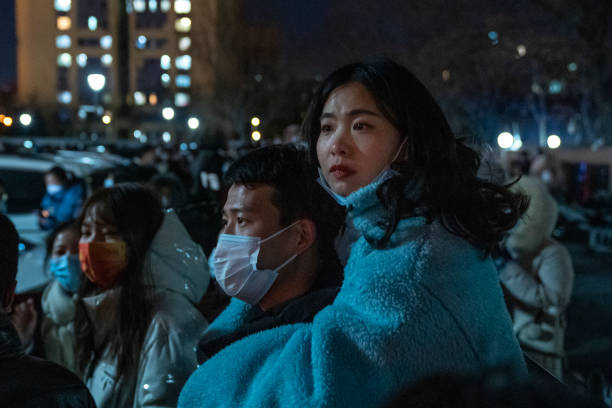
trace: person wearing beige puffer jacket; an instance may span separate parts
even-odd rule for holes
[[[509,235],[505,241],[505,246],[512,259],[500,270],[500,279],[510,304],[514,330],[524,350],[558,378],[562,378],[562,360],[564,352],[564,337],[565,325],[564,312],[569,304],[573,288],[574,274],[571,257],[567,249],[551,237],[558,215],[558,206],[543,184],[535,177],[522,177],[513,187],[514,191],[519,191],[530,197],[530,204],[526,213]]]

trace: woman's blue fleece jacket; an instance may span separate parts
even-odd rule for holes
[[[312,323],[287,325],[253,334],[228,346],[198,368],[192,375],[181,392],[178,407],[373,407],[382,404],[399,391],[422,377],[441,372],[472,373],[488,368],[503,366],[517,374],[527,373],[520,348],[514,336],[495,268],[489,258],[483,259],[478,251],[464,240],[448,232],[437,222],[427,224],[423,218],[401,219],[386,249],[374,249],[363,237],[381,238],[383,209],[376,195],[377,182],[356,191],[348,197],[349,213],[361,235],[353,246],[345,271],[344,283],[334,302],[316,315]],[[237,328],[253,308],[235,298],[209,329],[222,334]]]

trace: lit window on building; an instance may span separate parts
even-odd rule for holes
[[[100,47],[104,49],[110,49],[112,46],[112,38],[110,35],[106,35],[100,38]]]
[[[60,35],[56,37],[56,44],[57,48],[64,49],[70,48],[71,44],[71,41],[70,36],[66,35]]]
[[[146,1],[144,0],[133,0],[133,7],[136,12],[144,12],[146,9]]]
[[[179,50],[184,51],[188,50],[190,48],[191,44],[191,39],[188,37],[181,37],[178,43]]]
[[[149,96],[149,104],[153,106],[157,105],[158,101],[158,98],[156,93],[151,93]]]
[[[127,2],[126,0],[126,13],[131,14],[133,11],[133,7],[132,2],[128,0]]]
[[[71,0],[55,0],[54,2],[54,6],[57,11],[62,12],[66,12],[70,11],[71,5]]]
[[[180,88],[186,88],[190,87],[191,83],[189,75],[177,75],[176,78],[176,86]]]
[[[190,95],[186,93],[180,92],[179,92],[175,94],[175,105],[178,107],[184,107],[189,105],[190,101]]]
[[[179,69],[185,70],[189,70],[191,68],[192,64],[192,59],[190,55],[183,55],[176,58],[176,67]]]
[[[61,67],[70,67],[72,62],[71,54],[67,53],[62,53],[58,56],[57,61],[57,65]]]
[[[190,13],[191,11],[191,1],[189,0],[175,0],[174,7],[175,13],[179,14],[183,14]]]
[[[76,62],[79,67],[85,67],[87,64],[87,55],[83,53],[81,53],[76,56]]]
[[[140,35],[137,37],[136,46],[138,49],[142,49],[146,48],[147,42],[147,37],[143,35]]]
[[[171,79],[169,74],[165,73],[161,75],[161,77],[162,85],[167,86],[169,85]]]
[[[66,104],[70,104],[72,101],[72,94],[68,91],[62,91],[57,94],[57,99],[59,103]]]
[[[162,12],[168,12],[170,9],[171,5],[171,1],[169,0],[160,0],[160,8]]]
[[[57,19],[57,29],[62,31],[69,30],[71,27],[71,21],[70,17],[64,16],[59,16]]]
[[[178,19],[175,21],[175,30],[178,32],[189,32],[191,29],[191,19],[187,17],[183,17]]]
[[[139,105],[144,105],[146,102],[146,98],[144,94],[144,93],[137,91],[138,92],[134,92],[134,104]]]
[[[160,59],[160,67],[165,70],[167,70],[171,68],[171,60],[170,56],[166,55],[162,55]]]
[[[157,0],[149,0],[149,10],[152,12],[156,12],[157,10],[158,5]]]
[[[104,54],[103,56],[102,54],[101,60],[102,64],[106,66],[110,66],[112,64],[113,60],[113,58],[111,54]]]
[[[88,18],[88,22],[87,22],[89,30],[91,31],[95,31],[98,27],[98,19],[94,16],[89,16]]]

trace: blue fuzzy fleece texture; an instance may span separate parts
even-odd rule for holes
[[[198,368],[184,386],[179,399],[179,407],[376,407],[422,377],[441,372],[468,374],[495,367],[504,367],[518,375],[526,375],[525,363],[515,337],[494,266],[489,258],[483,259],[478,251],[464,240],[448,232],[437,222],[427,224],[423,218],[402,219],[385,249],[375,250],[364,237],[381,238],[384,230],[379,224],[384,211],[376,195],[377,185],[371,184],[349,195],[349,213],[361,235],[353,246],[345,271],[344,283],[334,303],[318,313],[312,323],[287,325],[250,335],[228,346]],[[235,298],[209,329],[222,335],[240,326],[253,308]]]

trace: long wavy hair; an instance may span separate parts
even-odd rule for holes
[[[315,92],[301,130],[309,144],[311,161],[318,165],[317,150],[317,141],[320,134],[320,119],[323,108],[329,96],[336,88],[351,82],[360,83],[368,89],[383,114],[399,132],[401,141],[405,141],[401,151],[390,167],[400,173],[383,182],[376,192],[386,211],[386,217],[380,221],[386,231],[382,239],[369,239],[376,248],[382,248],[386,246],[400,219],[417,216],[425,216],[429,223],[437,219],[450,232],[463,238],[487,254],[494,249],[507,231],[511,229],[527,208],[528,202],[526,197],[511,192],[508,187],[478,178],[477,174],[480,164],[480,155],[461,139],[455,136],[439,106],[424,85],[404,67],[387,58],[379,58],[344,66],[327,77]]]
[[[104,350],[108,347],[112,358],[116,358],[118,378],[133,372],[139,363],[140,352],[145,335],[151,321],[151,296],[147,283],[150,279],[145,273],[144,265],[146,254],[163,220],[163,213],[161,205],[155,193],[137,183],[121,183],[109,188],[100,189],[90,197],[84,205],[81,216],[77,222],[80,228],[89,209],[99,204],[103,220],[116,226],[121,237],[127,243],[127,266],[120,275],[114,288],[118,290],[118,301],[114,304],[115,310],[108,315],[117,319],[113,326],[117,329],[97,348],[94,341],[94,327],[87,314],[82,299],[101,292],[99,288],[84,278],[79,290],[75,321],[76,345],[76,357],[78,368],[84,378],[90,377]]]

